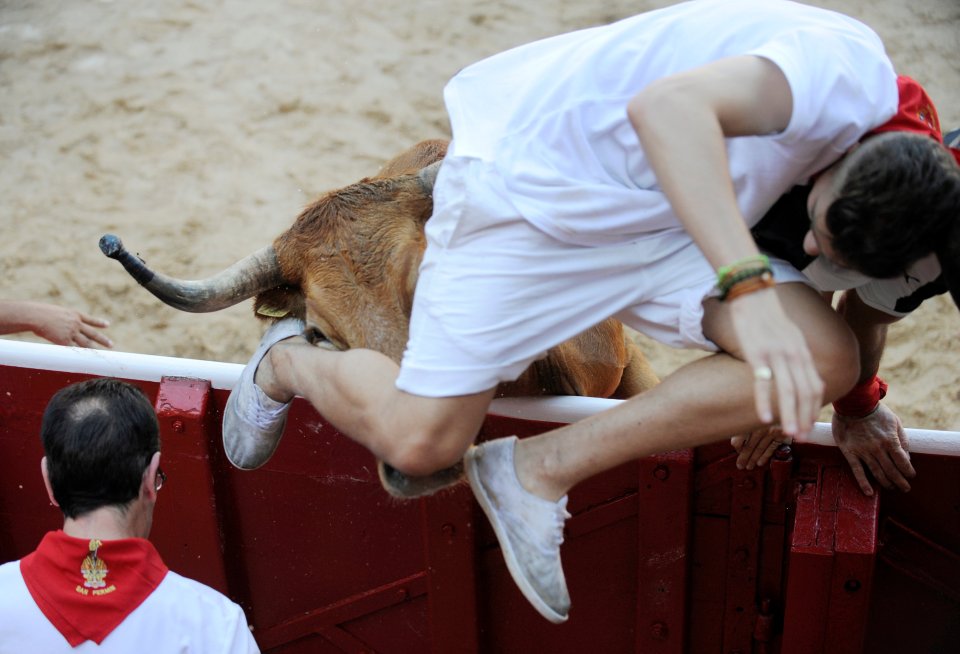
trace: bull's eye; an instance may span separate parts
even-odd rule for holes
[[[322,331],[313,326],[308,326],[303,333],[303,337],[311,344],[316,346],[319,342],[327,340]]]
[[[304,330],[302,334],[304,339],[312,345],[326,349],[335,351],[347,349],[342,343],[333,341],[328,334],[324,332],[318,327],[314,325],[308,325]]]

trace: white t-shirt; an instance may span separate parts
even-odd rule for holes
[[[217,591],[203,584],[169,571],[152,594],[98,645],[88,640],[74,648],[41,612],[29,592],[20,571],[19,560],[0,565],[0,654],[20,654],[33,653],[54,654],[117,653],[148,652],[152,654],[259,654],[259,649],[249,630],[244,613],[239,606]]]
[[[506,183],[510,200],[528,221],[559,240],[586,246],[628,242],[652,231],[680,227],[666,197],[661,192],[625,111],[629,99],[654,80],[726,57],[752,54],[769,59],[783,71],[793,94],[793,113],[786,131],[771,136],[727,138],[731,173],[741,211],[750,225],[758,221],[782,194],[835,161],[866,132],[886,122],[896,111],[898,100],[896,76],[878,36],[865,25],[838,13],[783,0],[694,0],[601,26],[545,39],[504,52],[465,68],[447,84],[444,94],[453,132],[451,154],[495,162]]]

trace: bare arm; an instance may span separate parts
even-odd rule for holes
[[[792,100],[789,86],[780,69],[765,59],[746,56],[727,59],[655,82],[634,97],[628,105],[628,115],[661,186],[681,223],[715,268],[759,252],[738,208],[729,169],[724,138],[775,133],[786,128],[791,116]]]
[[[628,115],[660,184],[678,218],[715,269],[759,252],[739,211],[728,166],[724,137],[770,134],[787,128],[792,112],[792,95],[785,76],[773,63],[757,57],[745,56],[726,59],[653,83],[629,101]],[[760,420],[773,423],[775,408],[784,432],[791,436],[806,434],[812,428],[823,401],[824,385],[818,374],[803,335],[785,313],[775,293],[768,289],[743,296],[730,303],[733,322],[745,361],[754,369],[768,365],[774,372],[776,403],[772,402],[769,383],[756,379],[754,389],[756,409]]]
[[[836,309],[843,317],[856,336],[860,347],[860,367],[861,373],[858,384],[873,378],[878,372],[881,359],[885,346],[888,325],[898,321],[899,317],[888,314],[868,306],[859,297],[855,291],[848,291],[843,294]]]
[[[909,459],[907,436],[898,417],[881,403],[873,413],[860,418],[843,417],[835,413],[832,423],[833,434],[862,490],[866,495],[873,495],[873,490],[865,472],[866,467],[881,486],[890,489],[896,487],[905,492],[910,490],[909,479],[917,475]],[[886,339],[887,326],[899,318],[874,309],[863,303],[855,291],[847,291],[836,308],[856,335],[860,348],[861,375],[858,383],[868,382],[877,374]]]
[[[109,348],[113,346],[112,340],[98,330],[108,327],[109,323],[103,319],[89,316],[76,310],[52,304],[34,301],[0,300],[0,334],[8,334],[28,331],[55,344],[91,347],[97,344]]]

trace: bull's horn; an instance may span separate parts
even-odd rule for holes
[[[438,172],[443,161],[441,160],[422,168],[418,173],[418,177],[425,190],[428,194],[432,194],[433,189]]]
[[[244,258],[220,273],[203,280],[193,281],[176,279],[151,271],[142,260],[127,251],[118,237],[108,233],[100,239],[99,247],[106,256],[118,260],[135,280],[163,302],[182,311],[200,313],[217,311],[234,305],[261,292],[284,284],[274,247],[268,246]]]

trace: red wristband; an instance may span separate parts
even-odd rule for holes
[[[888,384],[876,375],[873,378],[856,386],[846,395],[833,403],[834,411],[841,416],[857,418],[864,417],[875,410],[880,400],[885,397],[888,389]]]

